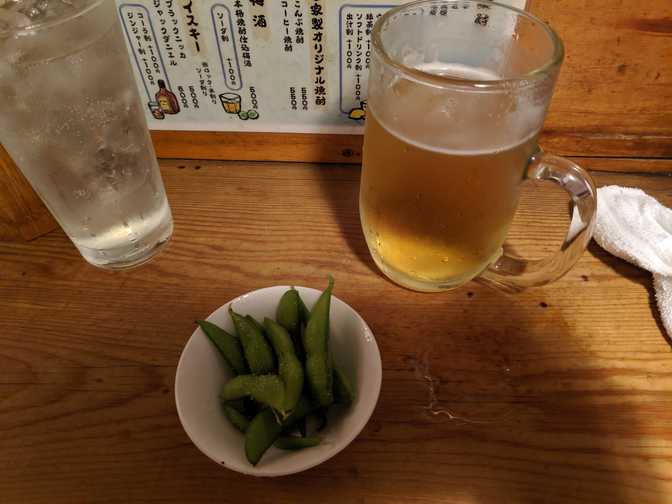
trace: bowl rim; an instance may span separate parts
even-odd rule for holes
[[[373,374],[367,380],[374,379],[374,393],[371,400],[361,405],[362,413],[357,423],[340,438],[324,456],[307,463],[297,465],[291,469],[283,470],[271,470],[250,465],[246,467],[237,465],[229,465],[226,460],[216,456],[210,449],[198,441],[193,431],[185,420],[185,407],[181,403],[178,391],[178,384],[181,380],[181,376],[185,371],[183,362],[186,358],[189,348],[202,331],[199,326],[195,329],[183,347],[175,373],[174,396],[179,420],[182,427],[192,443],[205,455],[220,466],[243,474],[260,477],[275,477],[295,474],[312,468],[332,458],[346,448],[361,433],[373,414],[379,399],[382,383],[382,362],[379,348],[373,332],[362,316],[346,302],[332,294],[331,304],[340,304],[353,315],[362,326],[363,330],[367,337],[367,348],[374,360],[375,367],[367,367],[367,374]],[[321,294],[320,290],[303,286],[275,285],[250,291],[233,298],[214,310],[205,320],[209,320],[219,311],[243,299],[260,295],[269,291],[279,291],[294,288],[300,292],[305,291]]]

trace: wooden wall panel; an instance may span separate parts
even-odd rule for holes
[[[635,157],[672,157],[672,0],[532,0],[530,10],[555,28],[565,42],[566,56],[547,121],[543,139],[545,147],[562,154]]]

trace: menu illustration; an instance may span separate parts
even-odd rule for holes
[[[402,0],[136,0],[117,0],[118,11],[150,128],[160,130],[249,131],[321,133],[360,133],[366,117],[366,93],[372,47],[370,37],[375,21],[389,9],[406,2]],[[509,4],[523,8],[526,0],[508,0]]]

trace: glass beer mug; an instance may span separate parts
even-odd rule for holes
[[[387,276],[400,285],[419,291],[437,291],[455,288],[477,277],[508,291],[555,281],[575,264],[591,237],[595,219],[596,189],[588,174],[571,161],[541,152],[537,142],[564,55],[562,41],[549,26],[528,13],[499,4],[467,0],[430,0],[411,3],[388,11],[375,25],[372,35],[372,54],[360,195],[360,213],[363,230],[374,261]],[[520,185],[526,180],[550,180],[564,188],[570,196],[573,209],[570,227],[560,251],[546,259],[529,261],[503,254],[502,247],[518,204]]]

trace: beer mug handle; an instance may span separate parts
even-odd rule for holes
[[[540,260],[528,260],[504,254],[484,271],[479,278],[486,283],[509,292],[517,292],[529,287],[544,285],[560,278],[574,266],[586,248],[594,230],[596,213],[596,189],[590,176],[579,166],[567,159],[545,153],[540,151],[531,158],[525,176],[525,180],[551,181],[563,188],[571,197],[571,219],[568,231],[560,250],[551,256]]]

